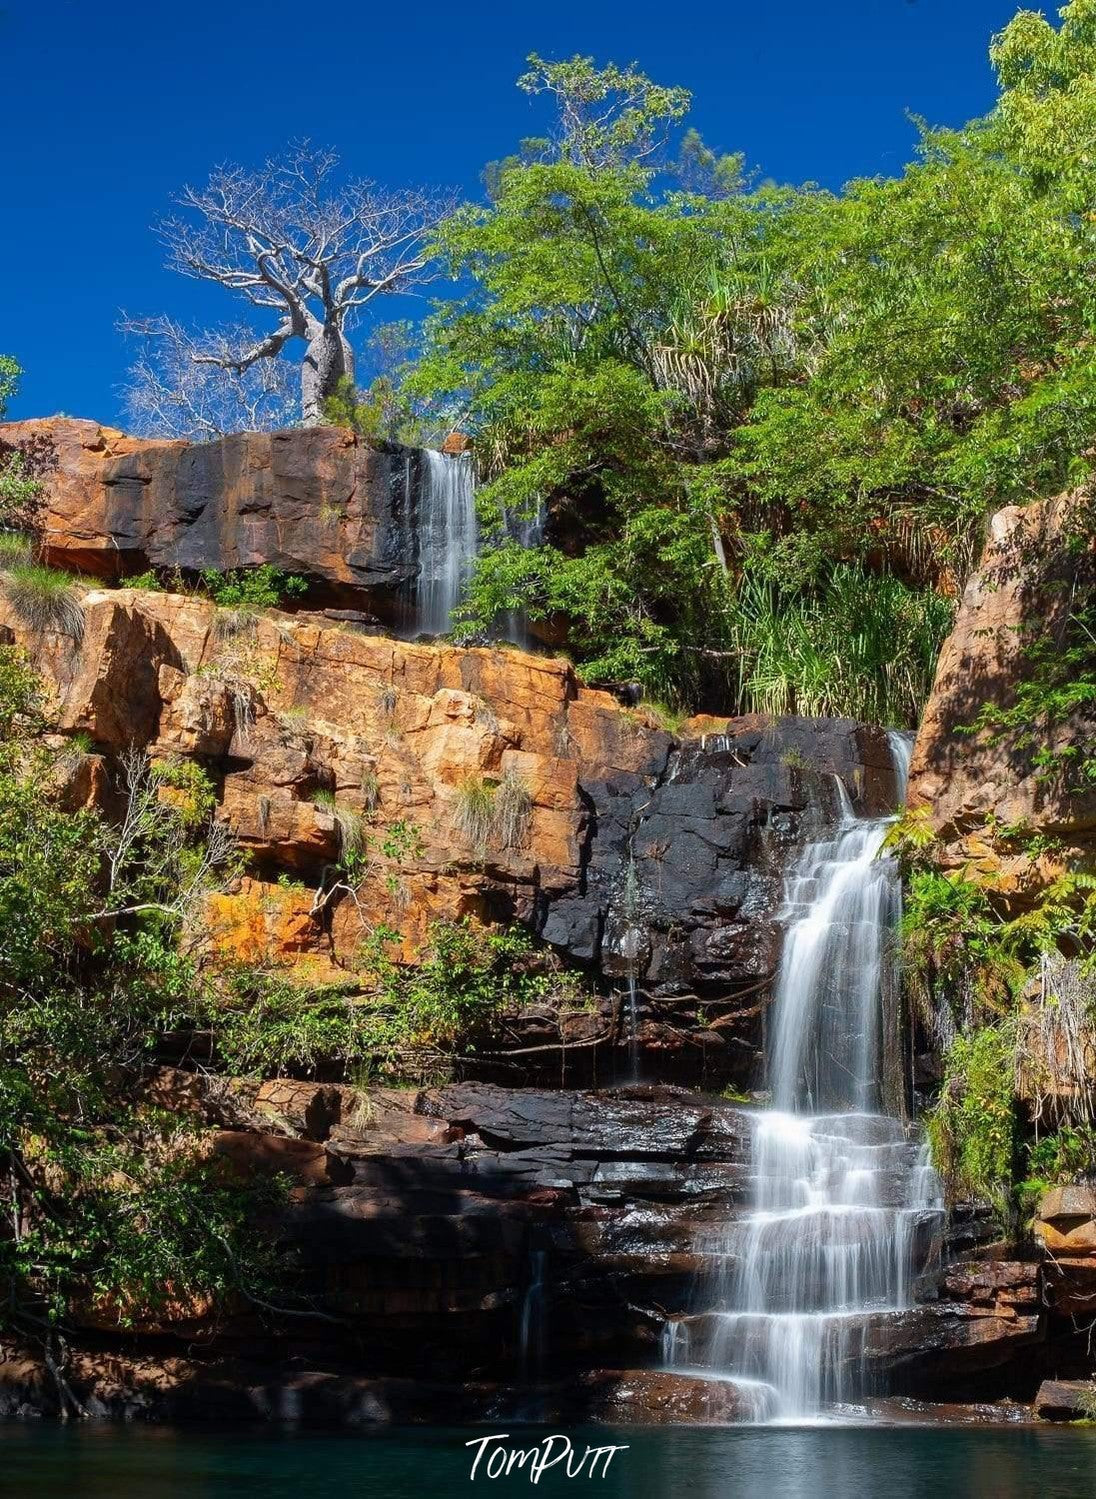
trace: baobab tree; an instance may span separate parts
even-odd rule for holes
[[[188,277],[215,282],[276,317],[273,327],[229,348],[221,340],[188,351],[191,363],[211,365],[241,375],[262,361],[276,359],[293,344],[300,347],[301,416],[306,425],[321,421],[323,404],[345,378],[353,380],[355,358],[347,335],[364,308],[379,296],[408,290],[433,276],[429,242],[433,229],[452,207],[448,199],[419,189],[384,190],[365,180],[338,181],[336,154],[305,142],[253,172],[234,166],[219,167],[203,189],[185,188],[177,203],[188,213],[163,220],[157,229],[169,252],[168,265]],[[124,331],[171,339],[178,325],[161,319],[124,321]]]

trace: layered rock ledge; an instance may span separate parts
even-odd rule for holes
[[[620,1041],[619,989],[629,980],[637,986],[638,1045],[659,1051],[665,1075],[748,1084],[754,1067],[761,1009],[775,960],[781,869],[786,850],[835,805],[835,776],[867,810],[887,806],[895,791],[885,735],[847,720],[775,719],[693,720],[676,740],[648,713],[581,684],[567,662],[506,648],[459,649],[381,637],[312,613],[266,613],[242,624],[200,597],[138,590],[90,590],[83,595],[84,639],[34,634],[8,605],[0,605],[0,628],[26,648],[54,688],[59,730],[91,736],[74,791],[109,808],[117,793],[119,755],[128,747],[196,759],[213,777],[219,810],[250,857],[250,875],[210,904],[213,939],[239,961],[284,963],[304,982],[341,977],[362,937],[362,911],[402,933],[410,960],[433,920],[469,917],[491,924],[522,923],[566,959],[604,981],[595,1009],[568,1016],[566,1039],[587,1071]],[[356,902],[333,903],[317,916],[314,892],[339,856],[339,808],[363,820],[377,835]],[[470,783],[519,785],[528,804],[524,824],[507,840],[471,836],[461,810]],[[557,1035],[531,1014],[518,1021],[512,1045],[534,1060]],[[396,854],[382,852],[391,830],[403,829]]]
[[[697,1377],[657,1368],[664,1318],[686,1316],[696,1276],[714,1268],[702,1246],[719,1241],[730,1219],[748,1209],[750,1132],[746,1114],[733,1104],[666,1087],[628,1087],[605,1092],[515,1089],[479,1084],[420,1090],[373,1090],[366,1109],[354,1090],[285,1081],[200,1092],[189,1073],[156,1077],[160,1098],[195,1113],[215,1150],[243,1171],[281,1170],[296,1183],[283,1216],[267,1230],[290,1251],[297,1267],[295,1315],[241,1304],[213,1327],[196,1307],[166,1308],[157,1324],[112,1333],[102,1320],[89,1329],[70,1373],[74,1386],[100,1416],[285,1420],[360,1425],[389,1420],[564,1418],[571,1420],[729,1422],[750,1418],[749,1391],[705,1373]],[[925,1303],[906,1314],[868,1318],[851,1353],[882,1382],[930,1400],[967,1390],[973,1376],[1018,1366],[1042,1335],[1037,1266],[983,1260],[954,1266],[924,1289]],[[0,1408],[21,1415],[52,1408],[48,1373],[11,1347],[0,1365]]]
[[[422,459],[420,450],[360,439],[347,428],[301,428],[269,433],[242,433],[205,443],[135,438],[88,420],[51,418],[0,424],[0,448],[31,452],[43,484],[43,524],[48,561],[95,578],[112,582],[149,568],[223,571],[266,564],[307,579],[318,602],[356,606],[397,625],[406,617],[406,586],[418,571],[415,499]]]

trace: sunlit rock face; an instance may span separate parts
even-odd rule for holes
[[[362,935],[361,914],[402,932],[409,960],[435,920],[468,917],[496,925],[520,922],[600,983],[594,1010],[568,1018],[568,1040],[584,1042],[570,1061],[593,1076],[597,1037],[606,1037],[619,994],[634,988],[634,1044],[669,1079],[751,1085],[762,1014],[757,991],[774,969],[782,860],[807,827],[829,814],[839,778],[866,809],[878,805],[889,773],[885,737],[852,721],[788,719],[693,720],[675,739],[643,708],[624,708],[610,693],[586,688],[565,661],[508,648],[465,649],[394,639],[313,612],[265,612],[239,633],[209,601],[197,597],[120,588],[86,592],[82,644],[57,635],[33,639],[11,608],[0,609],[0,623],[29,648],[54,688],[61,730],[91,735],[99,790],[107,801],[117,754],[131,743],[157,754],[194,757],[213,773],[220,811],[251,858],[249,877],[212,902],[213,935],[235,959],[288,961],[306,979],[343,977]],[[338,855],[340,831],[331,799],[383,837],[396,824],[414,830],[414,839],[390,857],[374,849],[357,903],[336,902],[323,923],[311,916],[311,893]],[[529,806],[521,828],[476,843],[461,818],[467,785],[508,779],[522,786]],[[532,1015],[517,1018],[512,1045],[549,1041]]]
[[[1003,736],[990,723],[977,734],[970,731],[983,710],[1006,710],[1016,703],[1017,686],[1035,670],[1029,648],[1040,640],[1046,647],[1061,637],[1068,614],[1090,604],[1096,588],[1096,541],[1089,525],[1077,536],[1079,495],[1069,494],[1027,506],[1004,508],[992,518],[983,555],[962,596],[953,630],[943,648],[915,747],[910,773],[908,805],[923,810],[941,840],[941,856],[954,866],[993,877],[997,890],[1022,903],[1079,860],[1090,863],[1096,853],[1096,791],[1079,789],[1076,774],[1053,775],[1034,757],[1041,747],[1072,761],[1096,740],[1096,712],[1087,703],[1051,727],[1031,723]],[[991,828],[1022,825],[1028,834],[1049,834],[1060,846],[1036,860],[993,844]]]

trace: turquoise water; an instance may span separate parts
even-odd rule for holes
[[[589,1445],[627,1444],[628,1450],[616,1453],[605,1476],[568,1478],[550,1468],[535,1486],[525,1473],[491,1480],[480,1469],[471,1494],[598,1495],[608,1499],[831,1499],[1077,1499],[1096,1494],[1096,1429],[921,1428],[897,1427],[586,1429],[567,1432],[579,1455]],[[198,1429],[0,1424],[0,1492],[40,1499],[221,1499],[254,1496],[264,1499],[356,1499],[444,1499],[469,1490],[472,1451],[463,1444],[506,1426],[453,1430],[407,1428],[360,1435],[221,1432]],[[513,1445],[530,1448],[544,1433],[520,1426],[513,1430]]]

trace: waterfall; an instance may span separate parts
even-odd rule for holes
[[[908,778],[914,744],[914,736],[910,732],[898,730],[887,730],[887,737],[895,773],[896,787],[895,805],[900,806],[904,805]]]
[[[452,628],[452,613],[463,597],[477,555],[478,535],[474,460],[470,454],[448,455],[432,449],[423,449],[415,508],[419,570],[414,601],[413,625],[417,634],[444,635]],[[530,520],[505,519],[507,535],[523,547],[535,547],[543,540],[544,518],[540,512]],[[524,611],[516,611],[503,615],[495,627],[499,638],[528,649],[532,644]]]
[[[458,604],[468,580],[476,554],[477,536],[474,465],[470,454],[450,456],[431,449],[424,449],[416,506],[419,569],[415,602],[415,619],[418,632],[430,635],[443,635],[451,629],[451,613]]]
[[[900,898],[898,870],[880,851],[891,819],[858,819],[841,785],[837,827],[804,848],[785,880],[785,934],[766,1047],[771,1108],[752,1114],[751,1209],[707,1247],[717,1267],[700,1313],[664,1329],[663,1358],[671,1367],[731,1378],[745,1386],[753,1409],[759,1385],[767,1394],[759,1419],[804,1421],[864,1393],[863,1340],[872,1318],[906,1309],[942,1204],[939,1183],[919,1139],[911,1139],[901,1121],[879,1113],[883,984]],[[901,795],[910,753],[906,738],[891,738],[896,784]]]
[[[534,517],[523,519],[510,515],[504,516],[507,537],[525,550],[540,546],[544,539],[546,515],[542,505]],[[515,610],[505,614],[501,621],[502,636],[506,640],[524,649],[532,649],[533,643],[525,610]]]
[[[543,1377],[546,1349],[547,1313],[545,1277],[546,1252],[542,1249],[530,1250],[530,1270],[529,1281],[522,1302],[519,1330],[519,1362],[522,1381],[526,1383],[535,1382]]]

